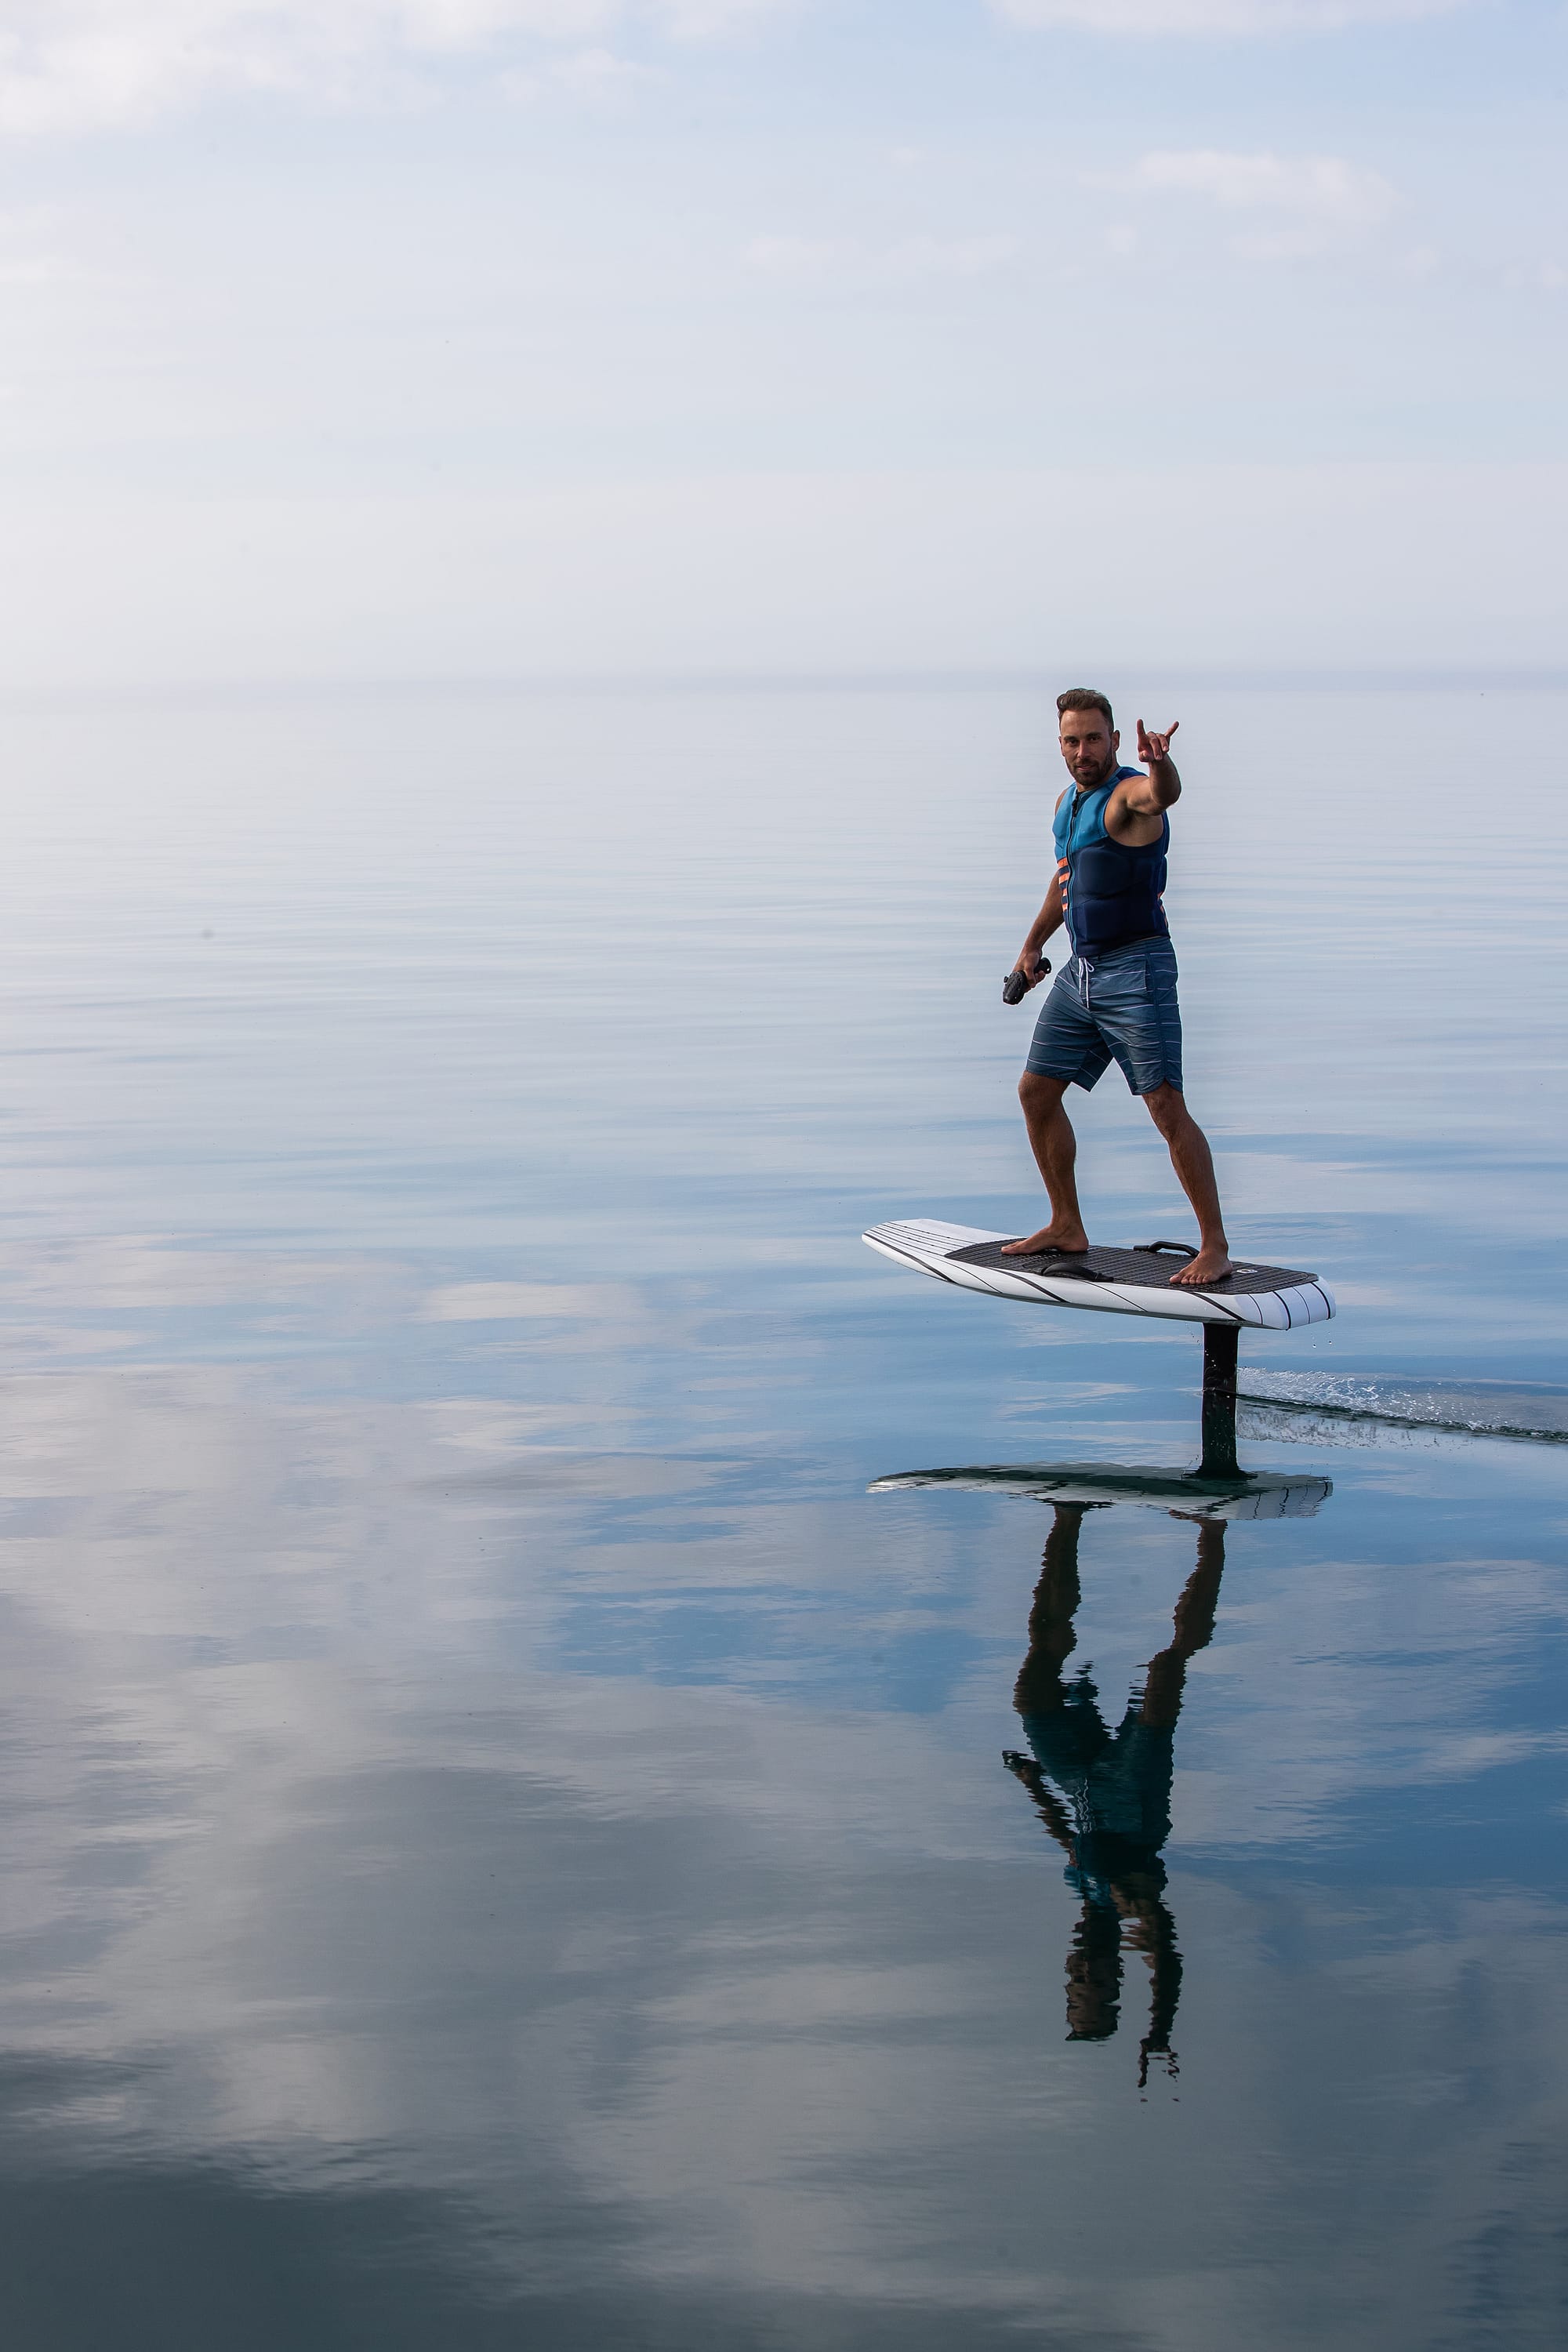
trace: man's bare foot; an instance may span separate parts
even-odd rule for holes
[[[1026,1238],[1002,1244],[1001,1255],[1037,1255],[1055,1250],[1074,1255],[1082,1254],[1089,1247],[1083,1225],[1063,1225],[1054,1223]]]
[[[1223,1245],[1210,1245],[1203,1248],[1177,1272],[1169,1278],[1174,1286],[1205,1286],[1222,1280],[1233,1271],[1233,1265]]]

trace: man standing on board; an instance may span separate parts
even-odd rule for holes
[[[1151,736],[1138,721],[1138,754],[1147,770],[1121,765],[1110,703],[1096,689],[1072,688],[1058,697],[1060,747],[1073,784],[1058,802],[1055,819],[1056,876],[1015,968],[1033,988],[1045,943],[1066,922],[1074,952],[1039,1012],[1020,1093],[1031,1145],[1052,1206],[1050,1223],[1026,1238],[1004,1245],[1004,1254],[1081,1253],[1089,1246],[1075,1185],[1076,1139],[1062,1101],[1069,1083],[1091,1090],[1113,1056],[1151,1112],[1199,1223],[1200,1248],[1171,1281],[1201,1288],[1232,1271],[1209,1146],[1184,1103],[1176,961],[1163,906],[1170,830],[1168,813],[1183,789],[1168,747],[1178,724]]]

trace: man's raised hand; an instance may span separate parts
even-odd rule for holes
[[[1179,726],[1180,721],[1173,721],[1165,732],[1147,733],[1141,719],[1137,722],[1137,748],[1139,760],[1151,766],[1162,763],[1169,757],[1171,740]]]

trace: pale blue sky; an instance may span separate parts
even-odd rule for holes
[[[1099,658],[1213,667],[1558,662],[1568,483],[1563,383],[1568,308],[1568,9],[1539,0],[625,0],[0,1],[0,422],[12,524],[0,562],[1,682],[590,670],[973,667]]]

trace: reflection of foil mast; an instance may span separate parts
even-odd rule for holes
[[[1235,1475],[1229,1478],[1167,1474],[1142,1466],[1102,1464],[1028,1465],[941,1468],[885,1476],[872,1483],[870,1493],[938,1487],[1014,1493],[1041,1500],[1087,1506],[1130,1502],[1232,1522],[1313,1516],[1333,1490],[1329,1479]]]

